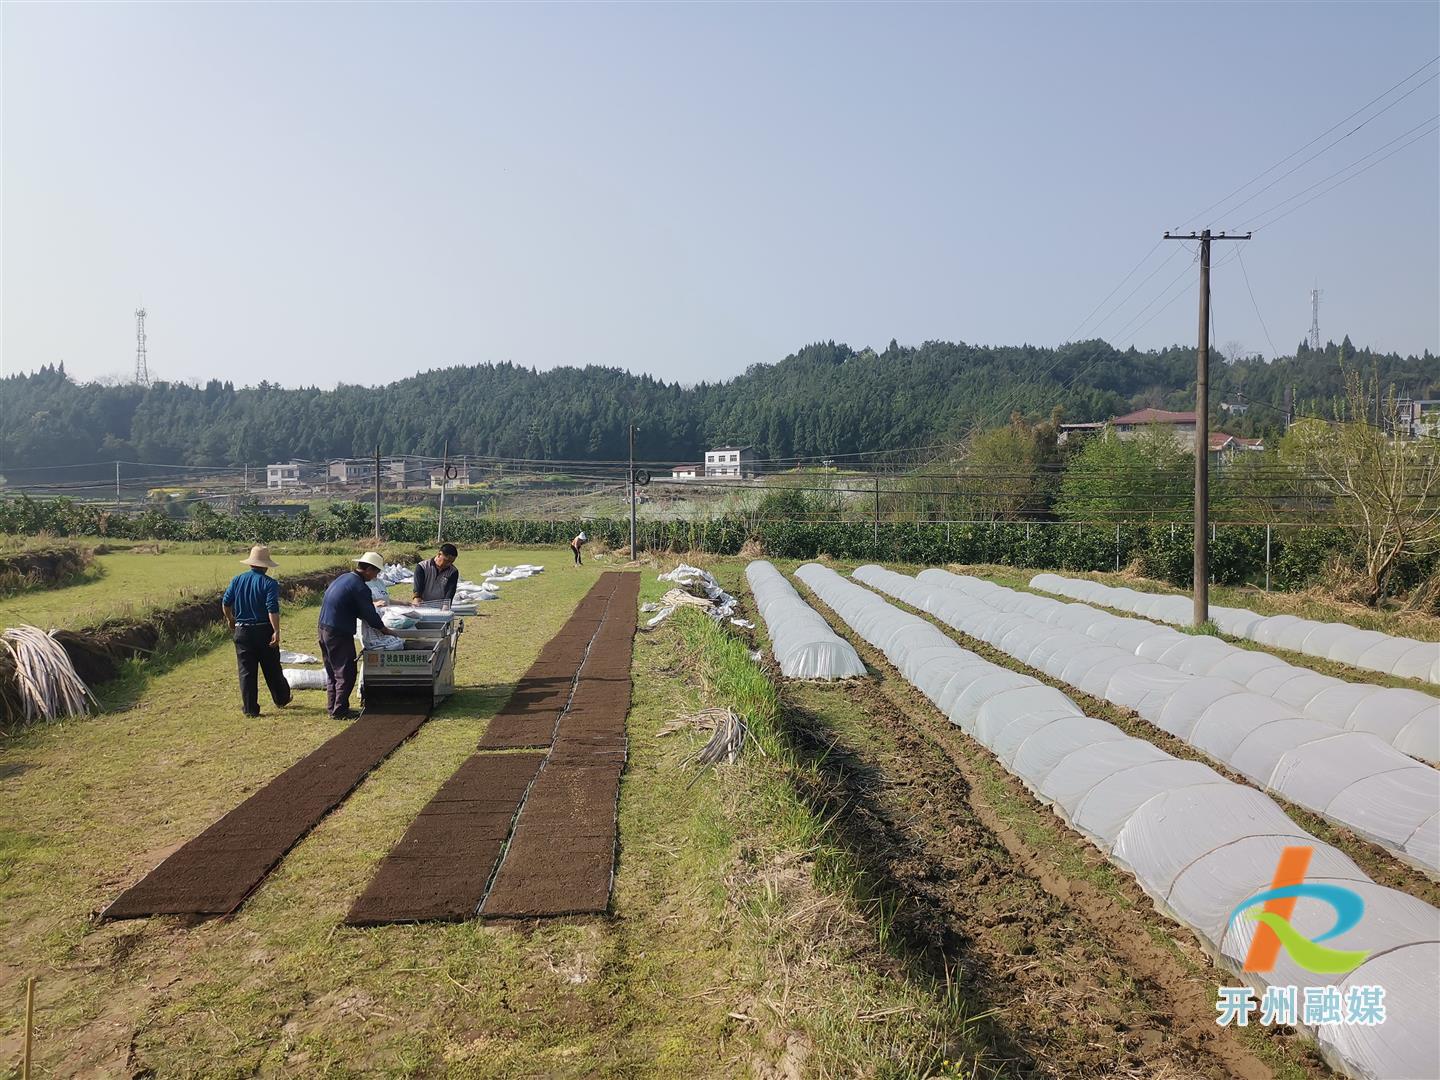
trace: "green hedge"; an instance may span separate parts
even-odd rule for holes
[[[1147,574],[1180,585],[1189,585],[1193,560],[1190,529],[1183,525],[1126,525],[989,523],[982,524],[882,523],[877,530],[869,523],[748,522],[738,516],[689,521],[640,521],[639,540],[643,550],[734,555],[751,539],[776,558],[808,559],[823,554],[839,559],[928,564],[989,562],[1044,569],[1076,571],[1111,570],[1138,559]],[[98,536],[135,539],[231,541],[240,544],[297,541],[333,542],[369,537],[373,520],[367,507],[358,503],[336,504],[324,513],[274,517],[253,510],[225,515],[202,503],[190,517],[177,518],[157,509],[135,514],[119,514],[63,499],[41,501],[24,498],[0,501],[0,533]],[[447,520],[445,539],[456,543],[561,546],[582,529],[593,539],[617,548],[629,544],[627,519],[506,520],[456,515]],[[1354,557],[1354,549],[1343,530],[1320,528],[1277,528],[1272,539],[1272,586],[1283,589],[1305,588],[1336,557]],[[1264,580],[1265,529],[1257,526],[1218,525],[1211,548],[1212,576],[1221,585]],[[423,546],[435,540],[435,519],[385,521],[385,541]],[[1404,567],[1396,581],[1419,580],[1435,561]]]

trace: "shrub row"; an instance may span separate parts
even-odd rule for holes
[[[827,555],[835,558],[929,564],[986,562],[1071,571],[1111,570],[1138,560],[1146,574],[1181,586],[1190,584],[1192,561],[1191,531],[1183,525],[1026,524],[1009,522],[973,524],[897,523],[809,523],[797,521],[748,521],[740,516],[694,520],[640,521],[639,544],[645,550],[735,555],[752,540],[773,557],[801,559]],[[133,539],[200,540],[258,543],[285,541],[334,542],[371,536],[372,518],[363,503],[337,504],[323,515],[271,516],[254,511],[225,515],[202,503],[190,518],[175,518],[157,510],[125,515],[62,499],[41,501],[24,498],[0,501],[0,532],[16,534],[94,535]],[[458,544],[565,545],[579,530],[614,548],[629,545],[629,524],[624,518],[525,520],[457,516],[446,524],[445,538]],[[1275,528],[1271,544],[1271,582],[1275,588],[1294,589],[1308,585],[1333,559],[1355,557],[1353,543],[1341,529]],[[1266,558],[1263,526],[1217,525],[1211,548],[1212,578],[1222,585],[1263,580]],[[421,545],[435,540],[435,519],[386,520],[385,541]],[[1402,583],[1429,571],[1419,565],[1397,576]]]

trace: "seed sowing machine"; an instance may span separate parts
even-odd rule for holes
[[[398,702],[425,702],[429,708],[437,705],[453,692],[458,637],[463,631],[463,621],[449,610],[426,606],[412,609],[416,620],[414,627],[388,630],[391,635],[401,638],[405,643],[402,649],[364,651],[361,662],[361,699],[367,705]]]

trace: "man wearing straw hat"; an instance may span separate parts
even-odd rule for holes
[[[277,567],[265,545],[255,545],[243,563],[251,569],[232,578],[222,597],[222,609],[234,640],[243,713],[249,717],[260,717],[257,670],[263,673],[271,698],[278,709],[290,704],[292,694],[281,665],[279,649],[280,613],[278,582],[268,575],[268,570]]]
[[[360,621],[384,634],[389,633],[376,610],[369,584],[386,568],[383,558],[375,551],[369,551],[354,560],[355,567],[331,582],[324,595],[318,621],[319,643],[324,662],[327,696],[327,711],[334,720],[353,720],[358,714],[350,709],[349,700],[357,679],[357,655],[355,647],[356,621]]]

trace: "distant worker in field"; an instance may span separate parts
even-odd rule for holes
[[[441,602],[453,602],[459,579],[458,570],[454,564],[459,552],[453,544],[445,543],[440,545],[436,555],[415,566],[412,602],[416,604],[435,604]]]
[[[574,565],[578,566],[582,565],[581,548],[588,540],[586,533],[582,531],[571,540],[570,545],[574,559]]]
[[[384,569],[384,561],[378,553],[370,551],[357,558],[355,568],[336,578],[326,589],[319,616],[319,644],[324,664],[328,714],[335,720],[353,720],[358,714],[350,709],[349,700],[357,679],[357,659],[355,637],[357,620],[384,634],[389,633],[376,609],[370,585]]]
[[[277,567],[265,545],[255,545],[242,564],[250,568],[232,579],[222,596],[222,610],[227,624],[231,630],[236,652],[242,709],[246,717],[260,717],[257,670],[263,673],[270,696],[278,709],[290,704],[292,693],[282,669],[279,650],[280,627],[279,583],[268,575],[268,570]]]

